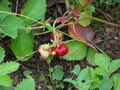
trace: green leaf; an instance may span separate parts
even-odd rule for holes
[[[16,38],[17,36],[19,27],[25,23],[22,22],[24,21],[20,19],[20,18],[13,15],[9,15],[5,17],[0,24],[3,26],[0,26],[0,31],[6,35],[11,37],[12,38]]]
[[[39,78],[40,83],[41,82],[44,82],[45,81],[45,77],[44,74],[41,74]]]
[[[116,73],[112,75],[114,76],[111,77],[111,79],[113,83],[114,90],[119,90],[120,88],[120,73]]]
[[[11,5],[12,3],[7,0],[2,0],[3,3],[7,5]]]
[[[83,7],[86,0],[77,0],[81,3],[81,4]]]
[[[68,47],[69,48],[69,52],[64,56],[62,57],[65,59],[70,61],[74,60],[72,61],[77,60],[81,60],[85,58],[87,51],[87,47],[85,43],[75,41],[72,41],[65,43]]]
[[[11,12],[10,8],[6,5],[5,4],[0,2],[0,11],[4,11],[7,12]],[[9,14],[3,13],[2,13],[0,12],[0,22]]]
[[[53,69],[52,75],[52,79],[55,80],[59,80],[59,81],[63,79],[63,75],[64,75],[62,68],[58,65],[56,65]]]
[[[12,87],[7,87],[0,85],[0,90],[10,90],[11,88]]]
[[[0,76],[4,75],[9,74],[15,71],[19,68],[20,64],[19,63],[10,61],[11,62],[2,63],[0,66]]]
[[[78,75],[80,72],[80,66],[79,65],[75,65],[72,71],[75,75]]]
[[[105,69],[97,67],[95,70],[95,73],[98,75],[109,75],[109,74]]]
[[[62,83],[58,84],[60,85],[56,84],[56,88],[59,88],[63,90],[64,89],[64,85]]]
[[[94,60],[97,65],[101,68],[106,69],[104,70],[108,71],[108,68],[110,64],[110,58],[107,56],[103,54],[96,53],[95,56]]]
[[[33,19],[37,20],[42,19],[44,18],[46,10],[46,0],[28,0],[23,11],[22,10],[21,14],[32,18]],[[26,24],[30,24],[34,22],[35,21],[29,20],[31,19],[23,18],[22,16],[23,21],[24,20]]]
[[[90,64],[94,66],[95,66],[94,57],[97,52],[96,50],[90,47],[89,46],[87,54],[86,59],[88,62]]]
[[[85,18],[85,16],[92,16],[92,12],[87,12],[87,11],[85,11],[81,13],[81,16],[78,18],[81,19],[81,21],[79,21],[80,25],[82,25],[82,26],[88,26],[91,22],[92,19],[88,17]],[[85,19],[84,19],[85,18]]]
[[[90,87],[90,90],[94,90],[99,87],[99,86],[101,82],[97,77],[96,78]]]
[[[90,12],[95,12],[95,7],[92,5],[90,4],[86,6],[85,11]]]
[[[65,78],[64,81],[65,82],[69,83],[74,85],[74,86],[78,84],[79,83],[75,80],[70,79],[72,78]]]
[[[72,2],[72,3],[77,10],[79,10],[83,7],[80,3],[79,1],[75,0],[71,0]]]
[[[114,73],[111,78],[112,82],[114,78],[119,79],[120,79],[120,73]]]
[[[28,70],[25,70],[23,73],[23,75],[27,77],[28,75],[29,77],[31,73],[32,75],[32,71]]]
[[[53,89],[53,86],[49,85],[47,85],[46,88],[51,89]]]
[[[25,79],[17,85],[14,89],[15,90],[35,90],[35,82],[33,78],[31,77],[29,77]]]
[[[3,49],[0,45],[0,63],[4,60],[5,54],[4,47]]]
[[[33,32],[26,33],[26,31],[20,30],[19,29],[18,37],[16,39],[12,39],[12,45],[11,43],[12,49],[16,57],[19,58],[24,57],[24,56],[32,53],[33,52],[33,48],[34,38]],[[30,55],[22,59],[25,60],[26,60],[30,58],[32,56]]]
[[[99,89],[100,90],[111,90],[112,86],[112,82],[110,81],[109,77],[105,76],[104,77],[100,84]]]
[[[111,73],[115,72],[119,67],[120,69],[120,59],[118,59],[113,61],[110,63],[109,70],[110,74]]]
[[[115,90],[119,90],[120,88],[120,79],[115,79],[114,82],[114,87],[113,85],[114,89]]]
[[[9,77],[11,76],[5,75],[1,76],[0,77],[0,85],[2,85],[8,87],[12,86],[12,82],[13,80]]]
[[[89,67],[88,67],[84,69],[83,69],[78,76],[77,80],[80,82],[84,81],[83,80],[87,82],[87,81],[95,79],[94,78],[95,74],[94,73],[94,69]]]

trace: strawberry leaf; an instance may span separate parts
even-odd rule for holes
[[[72,61],[77,60],[81,60],[85,58],[87,51],[87,47],[85,43],[74,41],[69,41],[71,42],[67,42],[66,45],[68,46],[69,50],[69,52],[64,56],[62,57],[65,59],[70,61],[74,60]]]
[[[82,21],[79,21],[79,24],[83,26],[88,26],[91,22],[92,19],[88,17],[84,17],[87,16],[92,16],[92,12],[89,12],[85,11],[83,12],[82,12],[80,17],[78,18]]]

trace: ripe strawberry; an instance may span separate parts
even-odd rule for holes
[[[63,38],[63,34],[59,32],[54,33],[56,34],[52,33],[51,35],[51,39],[54,40],[55,38],[59,40],[62,40]]]
[[[59,44],[55,47],[50,48],[53,49],[51,50],[56,52],[55,56],[63,56],[68,53],[68,47],[64,44]]]

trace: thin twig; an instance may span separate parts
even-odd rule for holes
[[[16,3],[16,7],[15,12],[18,13],[18,6],[19,0],[17,0]]]

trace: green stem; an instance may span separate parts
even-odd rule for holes
[[[39,26],[41,27],[28,27],[31,29],[37,29],[46,28],[43,26]]]
[[[80,41],[84,43],[88,43],[87,42],[79,38],[75,37],[72,36],[59,30],[56,30],[59,32],[65,35],[78,41]]]
[[[32,18],[21,14],[13,13],[2,11],[0,11],[0,13],[3,13],[11,15],[15,15],[16,16],[17,15],[31,20],[38,23],[43,25],[43,23],[36,20]]]
[[[22,57],[16,60],[15,62],[19,61],[25,58],[26,57],[27,57],[39,51],[37,50],[33,52]]]
[[[113,26],[120,27],[120,25],[118,24],[113,23],[103,20],[100,19],[95,17],[89,16],[84,16],[95,20],[96,20],[103,23],[108,24]]]

